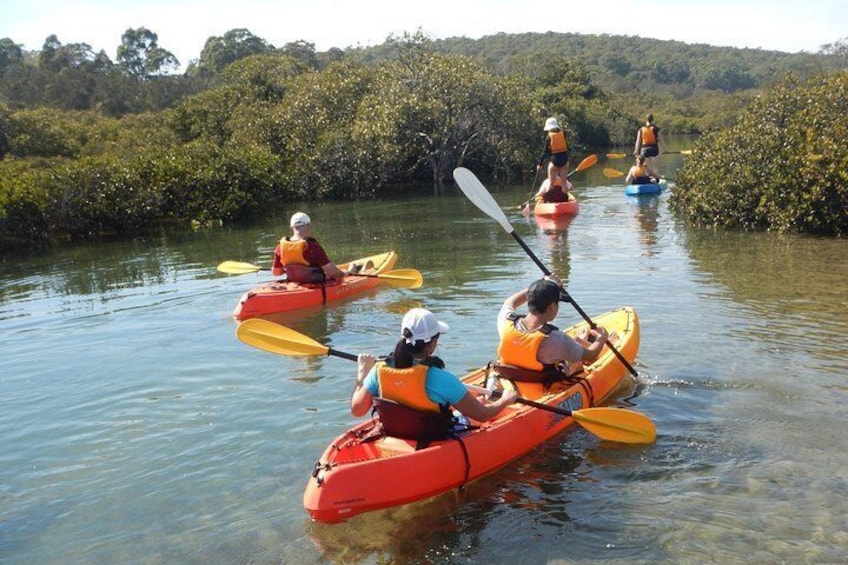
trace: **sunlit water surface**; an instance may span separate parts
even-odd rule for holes
[[[477,483],[425,502],[361,516],[338,526],[311,524],[302,506],[302,492],[313,464],[329,441],[354,422],[346,407],[355,368],[340,358],[288,358],[252,349],[236,340],[231,312],[240,294],[268,275],[227,276],[214,272],[225,258],[266,264],[293,208],[262,226],[243,229],[159,234],[129,242],[101,243],[4,263],[0,282],[0,561],[4,563],[591,563],[841,563],[848,560],[848,464],[844,438],[848,377],[848,242],[842,240],[698,230],[678,222],[667,208],[667,194],[635,201],[600,174],[600,165],[576,178],[581,211],[571,223],[543,224],[517,211],[529,187],[490,187],[522,238],[565,282],[580,306],[591,315],[629,304],[640,314],[642,337],[631,408],[652,417],[660,433],[654,446],[628,446],[601,442],[578,427]],[[397,266],[421,269],[426,285],[415,291],[385,286],[332,307],[291,313],[277,320],[341,351],[386,353],[393,346],[403,311],[418,304],[431,309],[452,326],[440,345],[441,356],[458,373],[480,366],[493,357],[496,342],[495,315],[503,299],[541,274],[513,239],[451,187],[446,194],[385,201],[305,205],[330,255],[340,261],[394,248],[401,256]],[[574,310],[565,306],[558,321],[562,327],[578,321]]]

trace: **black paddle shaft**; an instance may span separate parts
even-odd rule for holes
[[[511,233],[514,238],[546,276],[550,276],[552,273],[526,244],[520,236],[513,230]],[[563,299],[571,304],[583,319],[589,324],[592,329],[598,327],[594,322],[573,299],[569,293],[565,289],[561,289]],[[616,356],[634,376],[638,376],[637,372],[622,354],[611,343],[607,342],[607,344]]]
[[[521,397],[517,397],[516,402],[542,410],[551,412],[565,416],[572,416],[573,412],[570,410],[562,409],[555,406],[551,406],[546,404],[537,402]],[[491,391],[489,395],[493,398],[499,398],[503,395],[501,391]]]

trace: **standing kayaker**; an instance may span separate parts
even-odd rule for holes
[[[290,226],[292,230],[292,235],[288,237],[283,237],[275,248],[272,266],[272,274],[279,277],[285,273],[288,280],[294,282],[321,282],[331,279],[339,279],[348,274],[331,262],[322,246],[311,234],[311,221],[308,215],[302,212],[297,212],[290,218]]]
[[[368,354],[359,354],[357,377],[350,403],[350,412],[357,417],[364,416],[374,406],[380,414],[384,428],[389,435],[398,435],[391,430],[402,430],[400,437],[413,437],[417,439],[434,439],[450,430],[455,421],[450,406],[468,418],[482,422],[495,416],[517,398],[515,391],[504,392],[502,397],[495,401],[481,400],[469,391],[456,375],[439,367],[441,361],[433,362],[440,335],[449,329],[448,325],[437,320],[434,314],[424,308],[413,308],[406,313],[401,323],[401,336],[390,359],[376,363],[374,357]]]
[[[660,129],[654,122],[654,118],[652,113],[647,113],[645,125],[638,129],[634,151],[634,156],[643,155],[646,159],[646,165],[648,170],[648,174],[656,178],[660,177],[658,162],[660,135]]]
[[[552,275],[533,282],[529,287],[514,294],[505,300],[497,318],[497,323],[500,340],[498,351],[498,365],[538,372],[539,380],[555,380],[558,375],[565,376],[579,371],[584,363],[590,363],[598,357],[609,337],[607,331],[602,327],[583,332],[575,339],[551,324],[558,314],[562,291],[558,278]],[[517,313],[517,309],[526,303],[528,312],[523,315]]]
[[[549,159],[547,171],[549,184],[553,186],[554,180],[558,177],[564,180],[567,178],[569,171],[569,147],[565,133],[560,127],[556,118],[552,117],[547,119],[543,130],[546,132],[544,150],[537,164],[537,171],[541,169],[545,160]]]

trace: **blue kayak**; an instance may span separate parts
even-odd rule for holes
[[[629,196],[635,196],[653,194],[658,194],[667,188],[667,183],[666,179],[660,179],[659,183],[631,184],[625,186],[625,194]]]

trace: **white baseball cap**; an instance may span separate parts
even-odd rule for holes
[[[448,325],[437,320],[434,314],[428,310],[421,308],[413,308],[408,311],[402,320],[401,333],[407,343],[413,344],[417,341],[429,342],[438,334],[447,332],[450,329]]]
[[[554,117],[552,117],[547,119],[544,127],[544,131],[550,131],[554,129],[559,129],[559,125],[557,119]]]
[[[312,223],[309,216],[302,212],[298,212],[293,214],[290,221],[290,227],[297,227],[307,225]]]

